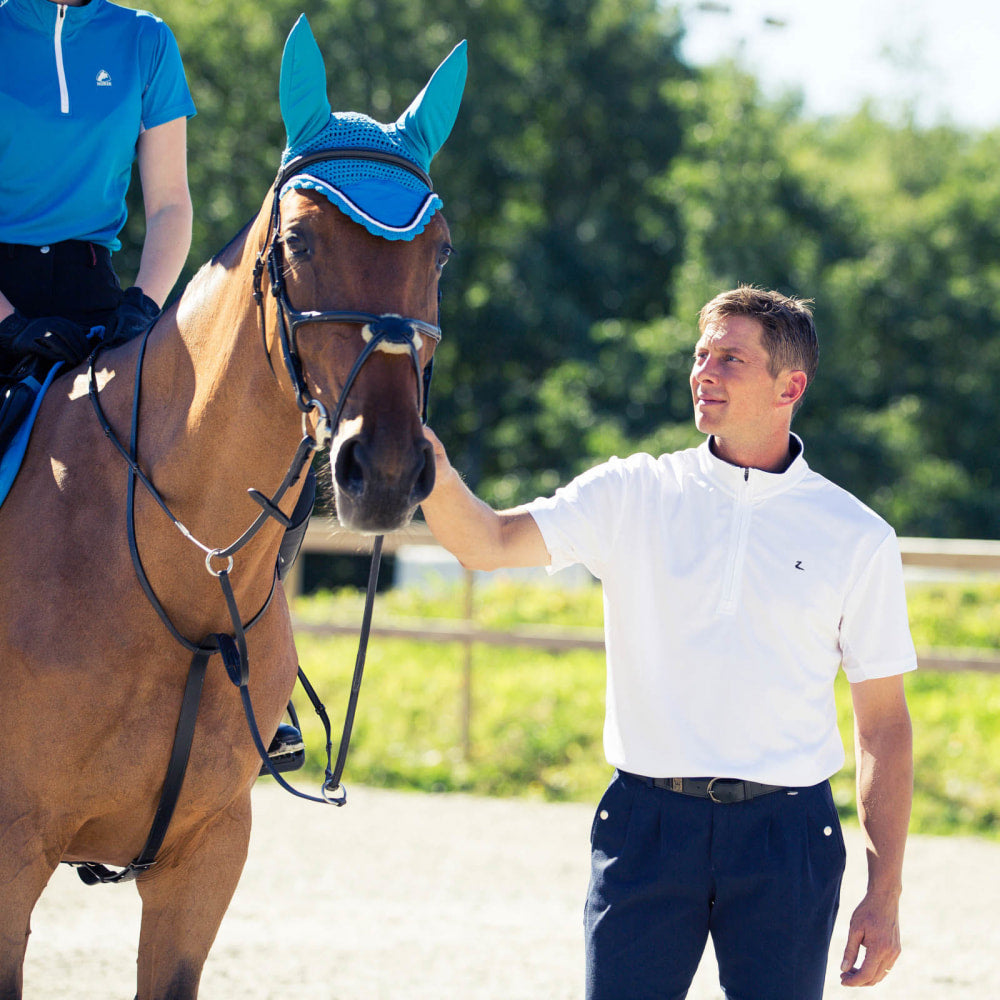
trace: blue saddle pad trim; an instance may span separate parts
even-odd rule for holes
[[[44,381],[39,386],[33,405],[22,424],[12,438],[9,446],[0,459],[0,507],[6,499],[20,469],[27,447],[32,429],[45,394],[57,373],[63,366],[63,362],[57,362],[49,371]]]

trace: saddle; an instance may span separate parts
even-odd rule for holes
[[[0,506],[4,502],[22,462],[34,422],[46,391],[57,373],[82,361],[100,344],[119,343],[133,335],[133,324],[129,323],[133,309],[115,338],[107,338],[105,326],[85,326],[62,317],[50,317],[28,321],[18,314],[3,321],[6,325],[17,316],[22,322],[12,339],[8,330],[0,341]]]
[[[39,358],[29,358],[8,375],[0,376],[0,506],[4,502],[14,482],[24,457],[32,428],[45,393],[58,372],[63,366],[62,362],[53,363]]]

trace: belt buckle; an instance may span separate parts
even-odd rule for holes
[[[726,800],[717,798],[713,787],[720,781],[738,783],[738,779],[730,779],[715,777],[710,780],[707,787],[707,792],[708,796],[713,803],[720,804],[732,804],[733,800]]]

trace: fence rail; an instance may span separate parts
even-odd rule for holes
[[[974,573],[983,572],[1000,574],[1000,540],[941,539],[916,537],[900,537],[899,544],[904,565],[953,570]],[[313,517],[308,526],[302,549],[304,553],[362,555],[370,550],[371,542],[364,536],[342,529],[334,517]],[[407,528],[384,537],[383,553],[394,554],[401,546],[416,545],[439,546],[424,522],[415,521]]]
[[[972,573],[1000,573],[1000,541],[990,540],[939,539],[915,537],[901,537],[899,541],[903,565]]]
[[[465,619],[457,621],[422,620],[419,624],[374,622],[371,633],[382,637],[460,643],[466,648],[466,672],[471,671],[471,648],[476,644],[526,647],[550,650],[585,649],[604,650],[603,630],[592,628],[519,627],[501,630],[481,628],[473,619],[475,577],[465,571]],[[903,566],[974,574],[1000,574],[1000,541],[939,539],[904,537],[899,539]],[[341,529],[333,518],[312,518],[302,546],[302,553],[365,555],[370,549],[370,539]],[[1000,656],[934,648],[918,651],[920,668],[942,671],[973,670],[1000,673]],[[384,537],[383,553],[392,554],[405,545],[437,545],[427,526],[416,521],[408,529]],[[332,635],[357,633],[358,623],[307,623],[295,620],[294,627],[297,632]],[[291,595],[300,592],[300,578],[293,573],[286,582],[286,591]]]

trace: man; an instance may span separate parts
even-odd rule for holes
[[[898,547],[892,528],[857,500],[809,469],[789,424],[816,370],[818,351],[812,317],[806,302],[746,286],[719,295],[702,309],[690,381],[697,427],[709,437],[700,447],[655,458],[642,454],[598,465],[549,498],[496,513],[465,488],[436,437],[437,485],[422,509],[434,536],[468,568],[544,565],[552,571],[580,561],[603,583],[607,661],[606,756],[616,770],[593,821],[591,882],[585,913],[588,999],[593,1000],[679,1000],[685,996],[710,933],[728,1000],[820,1000],[846,854],[827,778],[844,763],[832,689],[841,664],[851,684],[856,728],[859,815],[867,841],[868,889],[853,915],[841,969],[844,986],[865,986],[883,980],[899,954],[898,901],[912,790],[911,733],[901,674],[914,668]]]

